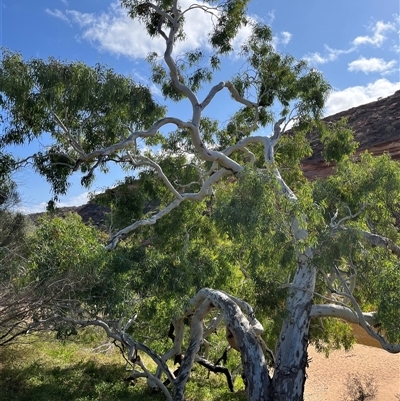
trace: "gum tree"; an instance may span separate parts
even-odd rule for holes
[[[97,169],[106,169],[110,162],[122,163],[131,175],[136,171],[141,178],[127,188],[154,194],[157,200],[148,214],[131,213],[133,220],[113,227],[107,249],[112,250],[130,235],[155,227],[189,202],[203,202],[214,222],[238,251],[236,256],[246,283],[256,290],[255,299],[261,299],[265,310],[279,309],[280,330],[272,352],[263,340],[263,327],[248,303],[223,291],[204,288],[191,298],[184,310],[172,317],[171,336],[175,345],[161,357],[128,333],[137,317],[112,325],[102,319],[84,320],[72,317],[75,323],[100,325],[112,337],[128,347],[130,359],[142,368],[132,374],[136,377],[147,377],[149,384],[162,390],[168,399],[184,400],[185,387],[194,362],[208,364],[200,349],[223,320],[232,346],[241,353],[247,400],[303,400],[308,345],[313,328],[310,324],[312,318],[334,317],[361,325],[390,352],[400,352],[400,347],[387,342],[372,326],[379,323],[393,344],[399,341],[398,327],[390,323],[398,313],[399,297],[394,286],[399,270],[399,250],[395,214],[400,177],[398,166],[384,158],[378,163],[364,156],[361,170],[353,164],[350,157],[356,145],[343,126],[325,127],[319,120],[330,87],[319,72],[290,56],[277,53],[273,47],[271,29],[246,17],[247,1],[239,0],[195,2],[185,9],[179,0],[122,0],[121,4],[133,19],[138,19],[151,37],[161,38],[165,43],[164,54],[151,53],[148,57],[154,81],[168,100],[189,103],[190,115],[161,117],[163,110],[153,103],[148,91],[97,67],[95,72],[79,63],[66,65],[54,60],[24,62],[19,55],[4,53],[0,73],[1,104],[7,119],[7,128],[1,139],[2,146],[30,141],[50,131],[54,145],[32,157],[36,169],[52,183],[55,196],[66,192],[70,175],[78,170],[83,173],[82,184],[90,185]],[[338,162],[338,174],[323,183],[309,184],[301,177],[300,160],[311,152],[305,135],[312,130],[316,131],[324,144],[326,160]],[[185,17],[190,13],[204,13],[212,22],[208,51],[196,49],[182,55],[175,52],[177,42],[185,40]],[[214,77],[233,48],[233,42],[244,25],[251,26],[251,33],[239,53],[247,65],[236,75],[215,84]],[[218,104],[218,97],[224,91],[229,93],[231,102],[237,105],[236,111],[221,123],[207,117],[207,108]],[[364,286],[373,275],[373,263],[382,263],[382,280],[374,281],[381,298]],[[137,352],[146,352],[158,366],[155,374],[146,369]],[[167,359],[183,357],[179,372],[173,373],[166,364]],[[190,339],[185,349],[184,320],[190,318]],[[377,313],[364,313],[360,307],[363,303],[379,307]],[[172,396],[160,378],[164,374],[173,386]],[[274,131],[268,136],[263,133],[271,123]],[[266,356],[273,362],[273,372],[268,370]],[[185,245],[190,241],[190,230],[186,227]],[[162,185],[148,185],[149,177]],[[102,79],[90,80],[98,71]],[[291,133],[286,132],[289,123],[294,124]],[[362,287],[357,283],[360,268]],[[215,211],[211,210],[216,197]]]

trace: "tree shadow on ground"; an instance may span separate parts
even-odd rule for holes
[[[71,366],[64,368],[57,367],[49,368],[41,366],[40,362],[34,362],[27,366],[17,366],[11,367],[3,366],[0,370],[0,401],[88,401],[113,401],[117,400],[122,401],[135,399],[156,401],[165,399],[162,395],[150,393],[145,386],[130,386],[123,379],[127,374],[124,368],[117,364],[98,365],[93,361],[78,362]]]

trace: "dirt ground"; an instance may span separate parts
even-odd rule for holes
[[[349,373],[353,372],[358,374],[362,377],[366,375],[372,375],[378,390],[375,401],[396,401],[400,400],[400,354],[391,354],[381,349],[377,342],[371,341],[368,336],[364,336],[362,332],[358,332],[356,336],[358,343],[349,352],[341,351],[332,352],[328,359],[322,354],[316,352],[314,348],[309,347],[309,357],[311,360],[307,372],[308,376],[305,389],[305,401],[343,401],[347,394],[345,390],[345,382]],[[399,398],[395,397],[399,394]]]

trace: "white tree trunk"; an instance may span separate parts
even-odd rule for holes
[[[305,254],[298,256],[298,266],[289,294],[286,307],[287,315],[283,324],[277,345],[276,360],[276,365],[273,380],[273,401],[298,401],[303,400],[304,387],[305,383],[305,373],[308,358],[307,353],[309,329],[316,277],[316,269],[310,262],[310,258]]]

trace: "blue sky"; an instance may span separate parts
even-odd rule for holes
[[[399,38],[400,22],[399,0],[252,0],[249,9],[250,17],[269,23],[273,30],[275,47],[278,51],[308,60],[311,65],[321,70],[334,89],[327,103],[325,115],[331,114],[390,95],[400,88],[399,58],[400,54]],[[156,49],[163,50],[162,43],[149,39],[140,25],[130,20],[115,0],[0,0],[1,23],[0,42],[1,46],[20,52],[26,58],[51,56],[68,61],[80,60],[90,65],[101,63],[113,67],[116,72],[129,75],[139,82],[148,83],[148,66],[143,60],[149,51]],[[51,196],[48,185],[41,179],[28,171],[17,175],[22,201],[21,207],[27,212],[42,211]],[[177,52],[206,46],[206,29],[210,21],[199,14],[187,18],[187,42],[179,45]],[[67,196],[61,199],[61,206],[86,204],[87,194],[79,185],[79,177],[75,178]],[[243,63],[234,53],[226,62],[214,82],[229,79]],[[227,97],[222,95],[210,110],[211,116],[226,119],[231,111]],[[116,169],[110,175],[101,176],[93,186],[93,191],[102,189],[121,177]],[[169,115],[175,115],[183,119],[188,109],[183,105],[169,105]],[[243,29],[238,37],[237,46],[247,37],[249,30]],[[21,147],[14,151],[21,156],[29,154],[32,149]],[[160,103],[165,103],[157,88],[152,91]],[[183,5],[190,5],[194,0],[182,0]]]

